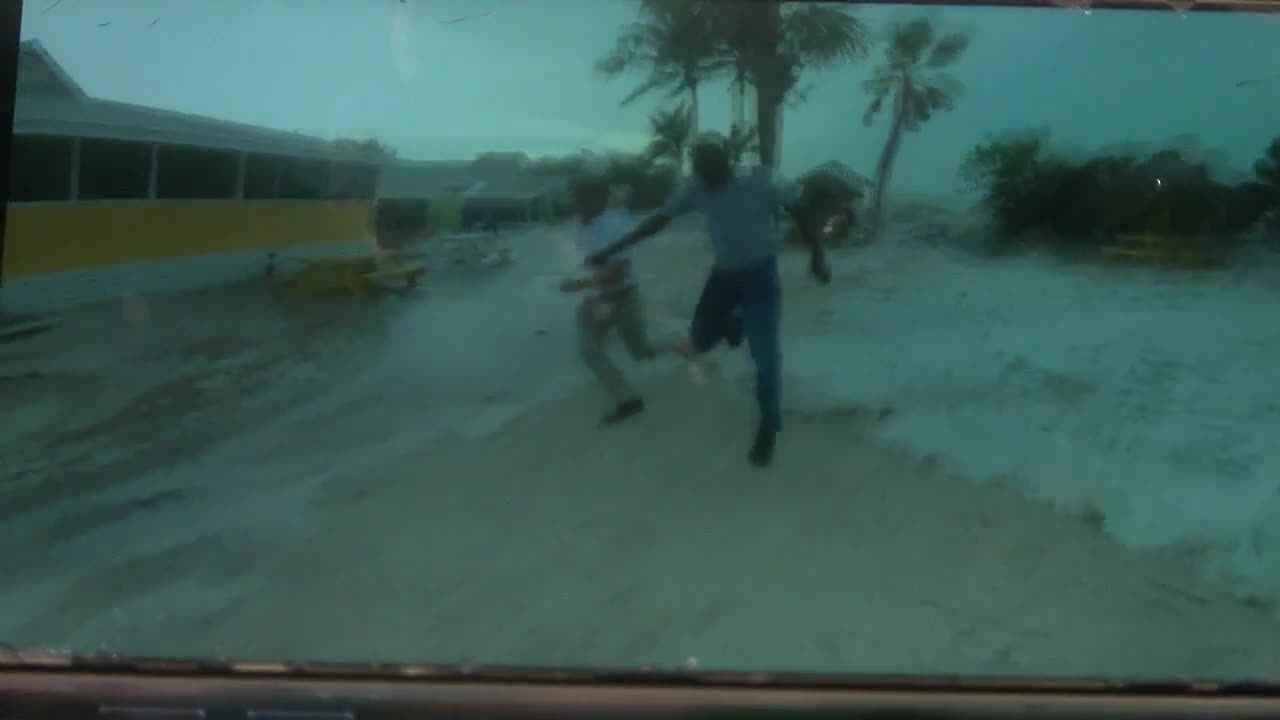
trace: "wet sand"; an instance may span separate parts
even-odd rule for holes
[[[1127,550],[1104,534],[1098,516],[1064,513],[1024,497],[1024,483],[1014,475],[984,484],[885,439],[897,411],[880,406],[791,403],[775,467],[756,471],[744,461],[754,414],[739,360],[728,361],[722,382],[694,388],[676,366],[659,366],[643,376],[649,412],[617,429],[595,427],[605,399],[586,379],[511,415],[501,384],[441,383],[425,368],[419,385],[373,380],[331,403],[297,404],[359,371],[387,349],[373,340],[398,330],[358,316],[363,334],[321,342],[323,327],[294,342],[226,370],[238,400],[135,414],[132,426],[101,424],[121,449],[113,461],[76,454],[91,438],[66,443],[53,479],[84,493],[58,499],[29,478],[6,478],[0,574],[7,579],[1,638],[14,644],[155,655],[673,667],[870,672],[1273,677],[1280,671],[1280,624],[1265,606],[1238,601],[1203,579],[1190,555]],[[527,372],[546,385],[541,363],[565,363],[534,348],[564,346],[566,328],[550,325],[504,341],[525,354],[497,358],[513,369],[493,382]],[[692,262],[651,298],[658,325],[681,317],[701,270]],[[442,415],[445,399],[472,414],[499,410],[492,423],[424,429]],[[823,291],[794,285],[788,296],[791,317],[823,314],[805,302]],[[456,318],[445,288],[424,299]]]
[[[600,396],[590,388],[526,414],[494,437],[448,439],[355,473],[333,475],[308,490],[306,503],[277,510],[307,516],[306,534],[264,548],[253,533],[203,537],[118,563],[112,586],[127,599],[156,584],[155,615],[111,622],[111,588],[82,587],[83,597],[62,597],[58,618],[48,618],[41,635],[60,634],[77,647],[96,641],[126,653],[282,658],[464,661],[517,664],[698,666],[704,668],[872,672],[1116,675],[1273,676],[1280,669],[1279,624],[1267,614],[1199,585],[1188,563],[1119,548],[1088,518],[1066,517],[1000,486],[977,486],[871,438],[878,410],[858,408],[789,417],[775,468],[749,469],[744,458],[751,408],[744,394],[724,385],[699,389],[668,376],[650,386],[651,410],[625,428],[593,428]]]
[[[975,486],[868,438],[876,413],[865,409],[790,418],[775,468],[756,472],[743,461],[750,409],[742,395],[716,388],[696,393],[675,381],[653,385],[652,411],[629,427],[598,431],[589,424],[599,405],[591,391],[531,412],[494,439],[452,442],[407,455],[359,477],[334,478],[323,494],[346,508],[304,545],[264,569],[273,585],[295,591],[292,604],[264,594],[246,600],[217,645],[259,657],[419,659],[509,663],[674,666],[691,660],[704,668],[889,672],[1256,676],[1280,672],[1279,624],[1262,612],[1198,586],[1187,565],[1119,548],[1085,518],[1064,517],[1001,488]]]

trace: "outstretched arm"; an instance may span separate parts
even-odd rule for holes
[[[562,292],[573,293],[592,288],[606,290],[615,286],[626,277],[629,267],[628,260],[615,258],[607,262],[590,277],[568,279],[561,283],[560,288]]]
[[[603,265],[613,256],[621,252],[643,240],[653,236],[665,228],[671,222],[671,217],[662,212],[656,212],[613,244],[595,253],[588,258],[588,264],[595,266]]]
[[[695,210],[697,203],[696,197],[697,189],[695,185],[690,184],[682,188],[669,198],[663,207],[620,238],[612,244],[588,258],[588,265],[598,266],[608,261],[609,258],[647,238],[651,237],[666,228],[673,218]]]

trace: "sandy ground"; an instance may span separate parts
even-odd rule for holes
[[[802,258],[786,259],[787,424],[776,468],[755,472],[743,459],[753,420],[745,356],[725,356],[720,383],[694,387],[674,361],[636,370],[652,409],[632,424],[606,431],[593,426],[605,400],[573,359],[569,304],[553,287],[568,262],[557,235],[542,230],[526,238],[515,266],[495,272],[438,276],[423,297],[368,304],[282,301],[260,286],[148,302],[149,313],[109,306],[76,313],[58,333],[2,349],[2,374],[43,373],[2,388],[19,409],[7,431],[0,485],[0,638],[13,644],[170,655],[632,665],[879,672],[1275,676],[1280,670],[1273,548],[1265,515],[1274,499],[1274,414],[1275,373],[1267,367],[1275,294],[1260,274],[1181,276],[1050,264],[1031,258],[991,262],[904,240],[836,259],[837,282],[822,289],[805,280]],[[686,319],[706,255],[688,233],[676,233],[645,251],[642,273],[656,327],[674,330]],[[1253,463],[1232,472],[1169,458],[1169,451],[1214,422]],[[1164,380],[1115,373],[1128,366],[1164,368]],[[1249,517],[1223,500],[1254,499]],[[1162,387],[1163,406],[1140,393]]]

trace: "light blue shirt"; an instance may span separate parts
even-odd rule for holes
[[[608,209],[593,219],[577,225],[577,237],[578,249],[585,257],[610,247],[623,237],[634,226],[634,221],[629,213],[615,209]],[[626,271],[617,289],[636,287],[636,279],[631,267],[630,250],[625,250],[614,255],[613,259],[626,263]]]
[[[735,176],[724,186],[714,191],[695,179],[669,199],[660,212],[672,218],[697,210],[705,215],[717,267],[729,270],[746,268],[768,260],[778,252],[780,235],[775,225],[775,214],[778,208],[793,204],[799,199],[800,190],[795,184],[779,182],[765,167],[747,174]]]

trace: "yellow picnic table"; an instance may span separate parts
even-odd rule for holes
[[[1211,266],[1220,260],[1203,242],[1195,242],[1189,238],[1146,233],[1142,234],[1122,234],[1115,237],[1119,244],[1102,247],[1103,254],[1114,259],[1198,267]]]
[[[1162,264],[1172,264],[1195,267],[1204,267],[1218,263],[1221,259],[1203,239],[1179,236],[1169,231],[1171,209],[1167,206],[1149,224],[1145,232],[1120,234],[1115,237],[1117,244],[1102,247],[1102,254],[1113,259]]]
[[[358,297],[363,297],[378,289],[399,283],[403,290],[415,288],[427,270],[425,263],[408,261],[397,253],[380,252],[374,254],[343,257],[308,258],[304,260],[302,269],[290,278],[289,283],[296,291],[309,296],[330,292],[346,292]]]

